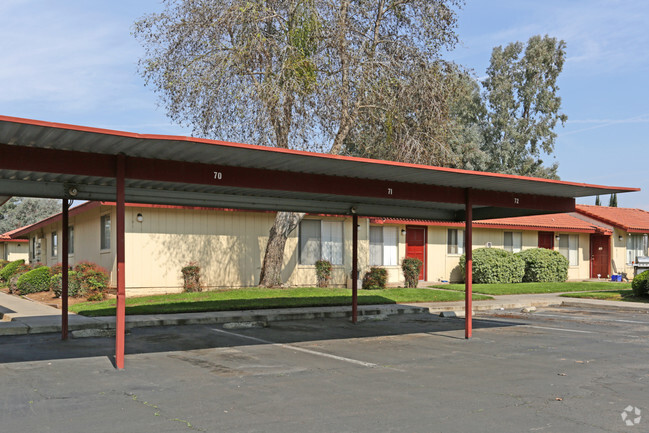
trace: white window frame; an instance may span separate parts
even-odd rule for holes
[[[559,245],[559,252],[565,257],[569,260],[569,266],[574,267],[579,266],[579,235],[560,234]]]
[[[111,248],[111,218],[110,214],[105,214],[100,216],[100,251],[109,251]],[[108,222],[108,224],[105,223]]]
[[[70,225],[69,227],[68,225],[68,255],[74,255],[74,226]]]
[[[398,227],[394,226],[370,226],[370,241],[369,262],[370,266],[398,266]]]
[[[317,260],[328,260],[333,266],[340,266],[344,264],[344,221],[320,220],[307,219],[300,222],[298,237],[298,261],[300,265],[313,266]],[[303,239],[303,224],[313,224],[314,220],[320,222],[319,233],[315,233],[315,236],[307,240]],[[305,251],[305,248],[316,248],[317,252],[312,252],[312,257],[309,257],[310,253]]]
[[[522,232],[513,232],[506,231],[504,234],[503,245],[505,250],[513,253],[517,253],[522,251]]]
[[[627,236],[626,249],[626,265],[633,265],[636,261],[638,256],[647,256],[647,234],[630,234]]]
[[[464,254],[465,249],[465,245],[464,230],[460,229],[448,229],[447,234],[447,255],[460,255]]]
[[[51,244],[50,251],[51,257],[58,257],[58,232],[54,230],[51,234]]]

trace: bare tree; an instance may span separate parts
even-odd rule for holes
[[[435,79],[436,63],[442,50],[453,48],[457,38],[455,33],[456,11],[462,0],[379,0],[372,2],[355,0],[166,0],[164,12],[146,16],[136,23],[134,32],[147,50],[140,64],[144,79],[158,92],[172,119],[182,124],[192,125],[196,134],[263,145],[313,150],[338,154],[344,151],[346,141],[358,122],[382,117],[392,123],[408,124],[408,116],[396,111],[404,82],[421,82],[425,79]],[[286,238],[299,223],[303,214],[292,215],[280,212],[270,233],[259,285],[274,286],[281,284],[280,275]],[[428,136],[409,136],[406,145],[415,157]],[[439,99],[422,102],[431,110],[445,110],[438,107]],[[448,151],[442,141],[434,151],[444,156]],[[372,122],[368,128],[383,127],[382,122]]]

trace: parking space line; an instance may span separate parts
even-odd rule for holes
[[[281,343],[277,343],[259,338],[236,333],[214,328],[212,330],[219,333],[253,341],[264,344],[266,344],[282,348],[301,352],[317,356],[324,357],[370,368],[377,367],[377,364],[362,361],[326,353]]]
[[[612,322],[616,322],[636,324],[649,324],[649,322],[645,321],[630,320],[622,319],[609,319],[601,317],[596,317],[591,320],[597,321]],[[569,315],[550,314],[540,313],[534,313],[534,316],[545,317],[551,317],[566,318],[576,320],[584,320],[584,317],[580,317]]]
[[[524,324],[520,326],[522,326],[539,329],[552,330],[568,332],[580,333],[584,333],[591,334],[595,332],[590,331],[578,330],[562,328],[547,327],[531,325]]]

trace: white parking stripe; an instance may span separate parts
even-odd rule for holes
[[[587,333],[591,334],[595,332],[580,330],[579,330],[560,328],[549,327],[537,326],[524,324],[520,326],[522,326],[539,329],[552,330],[568,332],[581,333]]]
[[[377,367],[377,364],[362,361],[312,350],[303,348],[280,343],[276,343],[258,338],[226,331],[220,329],[212,328],[213,331],[224,334],[253,341],[260,343],[267,344],[282,348],[301,352],[309,354],[328,358],[353,364],[371,368]]]
[[[591,320],[597,321],[612,322],[616,322],[638,324],[649,324],[649,322],[645,321],[641,321],[620,319],[609,319],[600,317],[596,317]],[[550,314],[540,313],[534,313],[534,316],[547,317],[553,317],[566,318],[576,320],[584,320],[584,317],[567,315]]]

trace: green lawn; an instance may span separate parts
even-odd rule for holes
[[[545,293],[551,293],[604,290],[619,289],[631,289],[631,283],[608,282],[554,282],[550,283],[527,283],[505,284],[473,284],[473,292],[491,295],[530,294]],[[459,291],[465,291],[465,284],[439,284],[430,287]]]
[[[597,292],[582,292],[578,293],[562,294],[561,297],[580,298],[588,298],[593,299],[618,301],[649,303],[649,298],[639,298],[634,296],[632,290],[628,289],[627,290],[621,289],[623,290],[612,290]]]
[[[351,305],[351,289],[325,288],[297,288],[281,289],[248,288],[244,289],[212,291],[193,293],[185,293],[126,298],[126,315],[141,314],[180,313],[195,312],[298,307],[309,307]],[[439,290],[399,288],[392,288],[383,290],[358,290],[358,305],[456,301],[464,300],[464,294]],[[87,316],[106,316],[115,315],[115,299],[98,302],[85,302],[70,306],[70,311]],[[492,299],[490,296],[474,295],[473,300]]]

